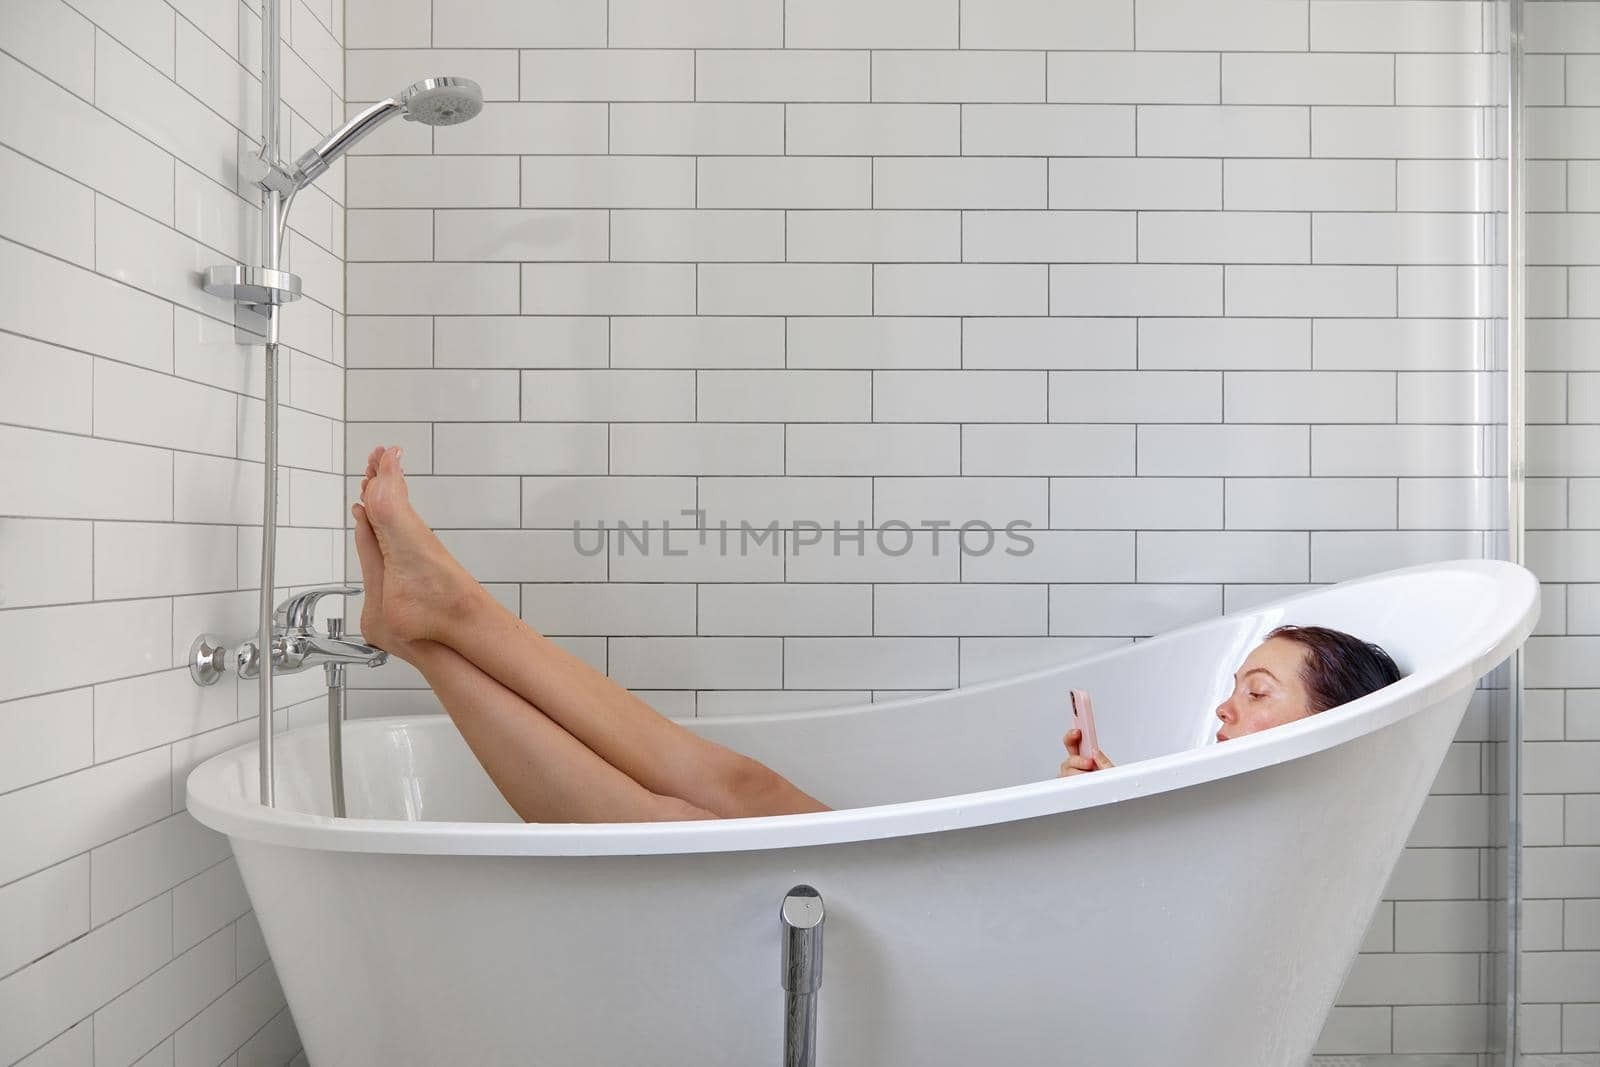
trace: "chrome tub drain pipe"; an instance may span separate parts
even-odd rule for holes
[[[816,1051],[817,999],[822,977],[824,905],[819,892],[811,886],[802,884],[792,888],[784,899],[780,911],[783,928],[782,958],[780,980],[786,995],[783,1067],[814,1067]]]
[[[330,780],[333,816],[341,818],[346,816],[344,781],[342,758],[342,729],[345,717],[345,662],[333,661],[323,664],[328,692],[328,733]],[[329,618],[325,621],[328,637],[335,639],[343,638],[343,618]]]

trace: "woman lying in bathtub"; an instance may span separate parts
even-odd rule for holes
[[[1291,722],[1352,701],[1399,680],[1401,674],[1391,657],[1379,646],[1330,628],[1287,625],[1272,629],[1234,674],[1234,687],[1229,698],[1215,709],[1222,724],[1215,737],[1220,742]],[[1073,728],[1063,737],[1069,756],[1060,766],[1060,777],[1115,766],[1103,753],[1080,754],[1080,730]]]
[[[504,608],[455,561],[409,504],[398,448],[376,449],[369,458],[360,503],[353,506],[355,537],[366,592],[360,627],[365,640],[414,665],[432,687],[499,790],[523,820],[540,822],[631,822],[750,817],[831,810],[761,763],[695,734],[665,718],[640,698],[556,645]],[[1351,700],[1399,678],[1395,665],[1380,649],[1331,630],[1281,628],[1250,654],[1236,675],[1233,695],[1216,709],[1222,741],[1286,723]],[[1113,766],[1104,754],[1080,755],[1076,729],[1068,731],[1061,776]]]

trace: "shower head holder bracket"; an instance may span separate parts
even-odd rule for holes
[[[243,180],[264,190],[275,192],[286,197],[294,193],[297,187],[295,179],[286,169],[268,160],[259,154],[247,156],[241,163],[240,170]]]
[[[293,273],[261,267],[249,267],[237,264],[225,264],[209,268],[204,275],[203,288],[208,294],[251,307],[267,307],[289,303],[302,297],[302,285],[300,277]]]

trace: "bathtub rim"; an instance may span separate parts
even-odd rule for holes
[[[976,827],[1097,807],[1231,777],[1326,750],[1405,719],[1468,687],[1511,655],[1530,636],[1538,617],[1541,586],[1531,571],[1506,561],[1467,558],[1398,568],[1302,592],[1164,632],[1141,643],[1148,647],[1227,620],[1263,614],[1342,588],[1373,584],[1424,571],[1468,570],[1493,578],[1498,607],[1490,622],[1460,637],[1454,656],[1348,704],[1267,731],[1139,761],[1084,776],[1049,779],[969,793],[815,813],[666,823],[511,823],[339,818],[263,806],[232,788],[228,779],[256,766],[256,741],[214,755],[191,770],[186,782],[187,809],[198,822],[227,835],[258,843],[324,851],[433,855],[614,856],[755,851],[877,840]],[[1035,669],[950,690],[887,701],[789,712],[728,716],[718,721],[809,719],[948,699],[954,692],[981,692],[1127,652],[1120,646]],[[437,729],[451,720],[441,714],[371,718],[346,724],[347,749],[350,735],[413,725]],[[319,724],[280,734],[279,749],[294,734],[317,734],[326,729]]]

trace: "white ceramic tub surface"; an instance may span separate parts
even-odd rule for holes
[[[324,730],[292,731],[277,742],[279,808],[258,806],[254,744],[211,758],[189,777],[189,808],[202,823],[228,834],[312,1065],[759,1065],[780,1063],[779,901],[798,882],[816,886],[827,908],[817,1061],[820,1067],[1075,1064],[1303,1065],[1478,681],[1523,642],[1538,616],[1538,582],[1520,566],[1465,560],[1401,569],[1293,597],[1046,670],[915,699],[818,711],[684,721],[693,730],[763,760],[839,811],[809,815],[672,824],[532,825],[518,823],[445,716],[365,720],[345,730],[349,820],[330,819]],[[1270,628],[1285,622],[1334,626],[1384,645],[1406,675],[1397,685],[1301,722],[1216,745],[1214,711],[1239,663]],[[1093,693],[1103,748],[1122,764],[1110,771],[1056,780],[1072,687]]]

